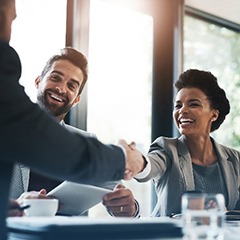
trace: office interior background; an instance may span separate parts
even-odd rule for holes
[[[233,148],[240,149],[240,107],[239,103],[240,87],[240,0],[106,0],[16,0],[18,16],[13,25],[13,36],[10,43],[18,52],[22,61],[22,76],[20,82],[33,102],[37,101],[34,81],[41,71],[49,57],[65,46],[73,46],[85,54],[89,61],[89,77],[88,82],[81,96],[80,104],[72,109],[66,120],[67,123],[96,134],[98,139],[106,143],[116,143],[118,139],[122,138],[130,141],[134,140],[141,151],[146,153],[151,142],[159,136],[177,137],[178,133],[173,124],[172,113],[174,94],[173,84],[181,72],[190,68],[195,68],[210,71],[217,77],[220,85],[225,90],[231,105],[231,111],[220,129],[212,134],[216,140]],[[132,190],[140,204],[142,216],[149,216],[156,201],[152,183],[138,183],[133,180],[124,184]],[[90,210],[90,217],[106,216],[105,210],[100,204]]]

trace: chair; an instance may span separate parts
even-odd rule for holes
[[[1,163],[0,172],[0,239],[2,240],[6,240],[7,238],[7,234],[6,219],[8,210],[9,198],[9,193],[11,181],[12,173],[14,164],[2,161]]]

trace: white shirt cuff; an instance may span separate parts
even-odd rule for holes
[[[136,207],[136,211],[133,217],[134,218],[140,218],[140,207],[138,201],[137,202],[134,198],[135,205]]]
[[[150,161],[146,155],[143,155],[143,156],[147,162],[146,166],[143,170],[143,171],[137,174],[134,178],[139,179],[143,179],[149,175],[151,169],[151,165]]]

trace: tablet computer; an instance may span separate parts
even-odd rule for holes
[[[52,196],[58,199],[60,204],[59,211],[58,209],[58,214],[69,215],[81,215],[92,207],[101,202],[102,202],[103,196],[108,193],[110,192],[110,190],[105,188],[97,187],[92,185],[80,184],[68,181],[65,181],[59,185],[47,194],[48,196]]]

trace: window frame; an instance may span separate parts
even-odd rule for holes
[[[131,0],[133,4],[131,8],[138,11],[145,13],[152,16],[154,20],[153,72],[152,87],[152,106],[151,141],[153,141],[159,136],[176,136],[176,132],[172,116],[173,104],[173,84],[182,69],[182,41],[184,4],[184,0],[174,1],[176,0],[140,0]],[[89,17],[90,17],[90,0],[68,0],[68,25],[72,26],[67,30],[68,40],[67,44],[69,44],[85,54],[88,58]],[[70,111],[70,124],[81,129],[87,130],[87,83],[82,94],[80,103]],[[155,191],[152,189],[152,199],[151,208],[153,209],[156,203]],[[114,0],[114,3],[125,5],[122,1]],[[137,8],[133,7],[134,3],[140,3]],[[104,0],[108,1],[112,0]]]

